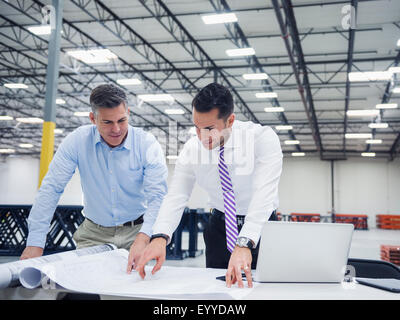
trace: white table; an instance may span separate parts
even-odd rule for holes
[[[242,300],[400,300],[400,293],[395,293],[370,287],[355,283],[345,283],[339,284],[315,284],[293,283],[260,283]],[[22,299],[35,300],[53,300],[62,298],[67,293],[73,292],[62,288],[52,289],[45,289],[41,288],[33,289],[28,289],[21,286],[17,287],[0,290],[0,299],[6,300],[10,300],[14,299],[18,300]],[[126,297],[114,295],[100,295],[101,300],[118,299],[184,299],[209,300],[230,299],[230,296],[223,294],[179,295],[158,295],[153,297],[149,296],[145,297],[139,296]]]

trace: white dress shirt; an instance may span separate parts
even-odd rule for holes
[[[268,220],[272,212],[278,208],[278,186],[282,168],[282,153],[279,139],[277,135],[270,127],[252,123],[235,120],[233,125],[231,134],[224,145],[224,154],[225,162],[228,167],[235,195],[237,215],[245,215],[245,222],[239,235],[252,239],[256,245],[259,240],[264,223]],[[183,212],[191,195],[195,182],[207,191],[209,197],[208,201],[209,207],[224,212],[224,203],[218,168],[219,147],[212,150],[205,149],[196,135],[186,142],[177,160],[173,177],[168,192],[163,201],[156,221],[153,227],[153,234],[163,233],[171,238],[181,219]]]

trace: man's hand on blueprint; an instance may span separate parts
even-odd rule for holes
[[[39,257],[43,255],[43,248],[39,247],[31,246],[27,246],[24,250],[20,257],[20,260],[22,260]]]
[[[135,240],[132,245],[131,245],[128,259],[127,272],[129,275],[133,269],[136,269],[136,266],[147,245],[149,244],[150,238],[149,236],[143,233],[138,233]]]
[[[163,238],[159,238],[152,240],[144,250],[136,266],[135,270],[138,272],[142,279],[144,279],[146,274],[145,273],[145,265],[151,260],[155,259],[156,263],[152,270],[152,274],[154,274],[160,269],[166,258],[166,249],[167,241]]]

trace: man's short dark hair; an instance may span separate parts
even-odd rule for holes
[[[194,98],[192,102],[192,106],[197,112],[204,113],[208,112],[216,108],[220,111],[218,117],[220,119],[222,118],[226,120],[233,112],[234,108],[233,99],[229,89],[217,83],[211,83],[203,88]]]
[[[127,109],[127,98],[125,92],[120,88],[114,85],[110,84],[104,84],[98,86],[92,90],[90,97],[90,103],[92,110],[92,112],[96,114],[98,108],[114,108],[119,106],[123,101]]]

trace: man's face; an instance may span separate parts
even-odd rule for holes
[[[128,129],[128,111],[123,102],[118,107],[112,108],[98,108],[96,115],[91,112],[89,116],[92,123],[96,125],[99,132],[101,136],[107,144],[111,147],[115,147],[119,145],[123,142],[127,135]]]
[[[208,112],[203,113],[197,112],[193,107],[193,122],[196,128],[196,132],[198,137],[203,145],[206,149],[211,150],[219,146],[227,139],[229,135],[235,118],[234,114],[230,115],[227,120],[221,119],[218,118],[219,110],[215,108]]]

